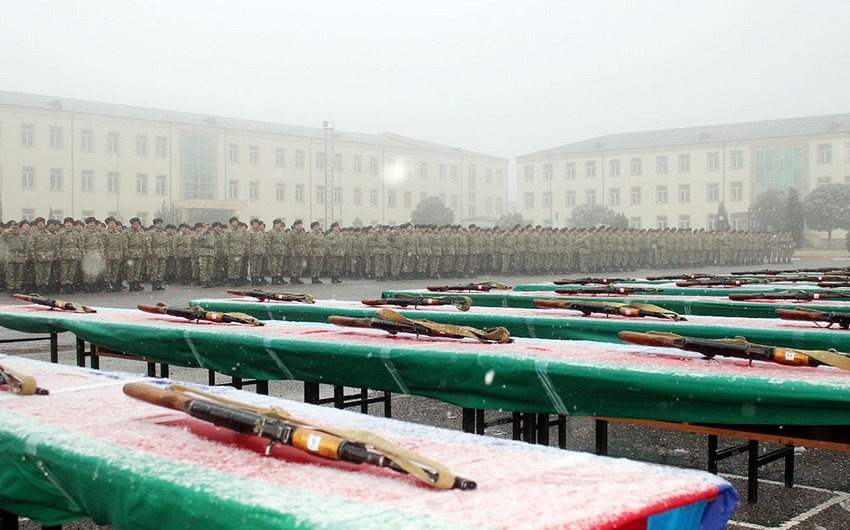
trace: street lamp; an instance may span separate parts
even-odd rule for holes
[[[123,220],[120,214],[120,160],[121,156],[125,155],[130,153],[130,151],[123,151],[116,154],[116,190],[115,188],[116,196],[116,215],[118,216],[119,220]]]

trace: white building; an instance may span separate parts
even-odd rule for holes
[[[609,135],[517,157],[518,211],[527,220],[545,225],[568,226],[573,207],[586,203],[600,204],[627,215],[633,228],[714,228],[719,204],[724,202],[733,229],[749,228],[748,210],[754,199],[766,190],[796,188],[802,199],[822,183],[850,181],[850,114],[833,115]]]
[[[506,212],[508,160],[391,134],[371,135],[314,128],[0,91],[0,218],[5,219],[30,219],[39,215],[52,218],[114,215],[125,220],[137,215],[147,224],[158,211],[177,209],[180,221],[225,221],[232,215],[269,221],[280,216],[288,225],[297,218],[353,224],[357,218],[364,224],[397,224],[410,220],[410,215],[421,199],[435,195],[454,211],[456,222],[493,222]],[[326,173],[325,158],[332,152],[332,169]],[[331,196],[326,196],[326,178],[333,183]]]

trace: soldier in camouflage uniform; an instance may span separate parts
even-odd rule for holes
[[[89,217],[85,220],[86,226],[82,232],[81,242],[82,256],[82,261],[81,268],[82,274],[83,290],[87,292],[94,292],[98,290],[98,283],[105,267],[104,252],[104,240],[97,221],[94,217]]]
[[[18,224],[14,221],[9,221],[7,230],[2,235],[3,254],[6,260],[5,281],[7,289],[14,293],[21,290],[23,279],[23,270],[27,255],[27,242],[21,232]]]
[[[203,223],[195,223],[195,233],[193,243],[197,250],[199,278],[201,284],[206,288],[213,287],[215,282],[213,269],[217,260],[218,252],[219,238]]]
[[[325,236],[318,221],[312,221],[310,227],[310,231],[308,235],[308,257],[307,262],[312,284],[319,284],[324,283],[318,278],[322,275],[323,269],[325,249]]]
[[[70,217],[64,218],[64,225],[59,233],[58,238],[57,258],[59,259],[60,267],[59,276],[60,288],[60,292],[65,293],[72,293],[76,292],[74,287],[76,279],[77,269],[82,255],[81,244],[81,235],[74,227],[74,220]]]
[[[290,260],[289,264],[290,276],[290,283],[297,285],[304,283],[300,277],[305,269],[307,260],[309,253],[309,244],[308,237],[303,227],[303,222],[299,219],[293,223],[289,236],[289,240]]]
[[[110,292],[121,291],[124,287],[119,276],[121,264],[125,257],[127,245],[126,237],[118,228],[117,220],[110,216],[105,219],[107,228],[104,232],[104,256],[106,261],[106,265],[104,273],[104,280],[106,284],[106,290]]]
[[[45,229],[45,220],[40,217],[34,220],[34,225],[31,230],[30,242],[31,258],[35,265],[35,287],[43,292],[50,292],[51,269],[55,258],[54,229]],[[57,221],[51,219],[49,226],[53,226]]]
[[[332,283],[342,283],[340,276],[342,275],[346,249],[346,239],[342,234],[338,223],[334,222],[331,227],[326,237],[326,261],[328,272]]]
[[[263,285],[267,283],[264,275],[264,271],[267,266],[266,261],[266,250],[267,237],[262,224],[258,219],[251,219],[251,228],[248,232],[248,253],[251,284],[256,286]]]
[[[272,285],[281,285],[287,283],[284,277],[286,273],[285,264],[287,236],[283,228],[283,221],[280,219],[274,219],[272,229],[267,233],[265,246],[267,254],[268,266]]]
[[[149,275],[152,286],[152,290],[164,290],[163,283],[165,275],[165,269],[168,257],[172,254],[170,251],[172,247],[170,237],[163,228],[163,219],[156,217],[153,221],[153,227],[148,234],[148,267]]]
[[[147,251],[147,236],[142,228],[140,219],[137,216],[130,219],[130,228],[124,232],[126,239],[126,260],[125,273],[130,291],[142,291],[143,287],[141,286],[142,274],[142,268]]]
[[[181,223],[178,228],[178,233],[174,235],[173,244],[173,252],[175,259],[175,273],[176,279],[179,284],[186,285],[190,284],[192,279],[192,232],[187,223]]]

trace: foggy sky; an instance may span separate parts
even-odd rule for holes
[[[4,0],[0,31],[0,89],[317,127],[332,119],[340,130],[377,134],[386,131],[508,158],[605,134],[845,112],[850,111],[850,49],[846,41],[850,4],[844,0],[704,1],[432,1],[200,1]]]

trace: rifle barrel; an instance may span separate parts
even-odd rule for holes
[[[339,326],[365,328],[372,328],[372,318],[358,318],[332,315],[328,317],[328,322]]]

